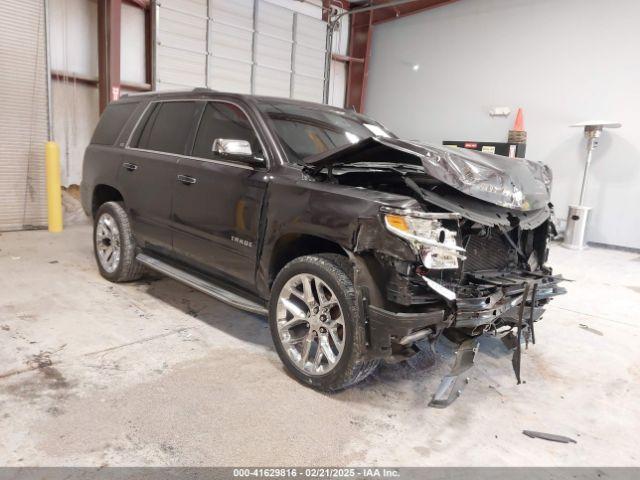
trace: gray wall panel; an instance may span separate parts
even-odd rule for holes
[[[404,137],[437,143],[451,139],[505,141],[518,107],[523,107],[525,127],[528,132],[527,157],[547,163],[555,173],[552,199],[559,219],[566,218],[568,205],[578,201],[585,154],[585,140],[582,130],[568,126],[583,120],[608,119],[622,122],[622,129],[605,131],[594,154],[586,203],[593,207],[587,237],[589,241],[640,248],[640,79],[639,30],[640,4],[637,0],[602,2],[594,0],[539,1],[485,0],[478,2],[464,0],[375,27],[365,111]],[[489,117],[488,110],[494,106],[510,106],[513,112],[509,118]],[[412,63],[421,65],[418,71],[411,69]]]

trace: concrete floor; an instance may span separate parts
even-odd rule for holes
[[[497,339],[487,338],[482,342],[469,385],[459,400],[444,411],[427,407],[430,397],[451,362],[451,344],[441,341],[435,358],[424,354],[405,365],[384,367],[364,384],[338,394],[325,395],[303,387],[287,375],[274,352],[265,319],[235,310],[168,279],[152,278],[132,284],[114,285],[100,278],[92,256],[89,225],[80,225],[55,235],[42,231],[0,234],[0,465],[380,465],[384,466],[417,465],[512,465],[639,466],[640,399],[640,255],[597,248],[578,253],[553,246],[551,264],[575,283],[567,284],[570,294],[555,300],[537,329],[538,344],[525,352],[523,362],[524,384],[517,386],[512,373],[509,354]],[[574,437],[578,444],[559,444],[523,436],[522,429],[545,431]],[[579,327],[581,323],[603,332],[602,336]]]

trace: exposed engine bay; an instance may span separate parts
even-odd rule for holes
[[[519,218],[504,208],[489,206],[488,211],[509,220],[509,226],[498,224],[488,225],[448,212],[424,199],[430,212],[441,213],[436,225],[427,225],[424,232],[419,232],[420,226],[414,226],[414,232],[427,237],[426,231],[437,232],[434,241],[440,244],[434,248],[418,249],[421,263],[412,269],[407,265],[401,274],[406,281],[391,279],[388,295],[390,300],[403,305],[418,305],[447,300],[456,302],[454,327],[472,336],[507,325],[515,325],[517,304],[512,299],[522,294],[524,283],[538,284],[537,306],[545,305],[550,297],[565,292],[556,284],[561,280],[552,275],[552,270],[545,265],[548,258],[547,240],[555,231],[549,219],[549,207],[543,208],[544,215],[531,216],[543,218],[543,222],[531,229],[531,221],[522,226]],[[463,196],[438,180],[415,178],[416,174],[390,176],[388,172],[346,172],[334,177],[341,183],[415,196],[417,191],[405,185],[409,181],[422,191],[428,189],[431,198],[437,195],[451,203]],[[395,229],[389,222],[400,220],[393,215],[407,213],[384,210],[388,228]],[[430,280],[442,288],[438,292],[430,282],[431,292],[425,292],[424,284]],[[474,199],[466,199],[465,211],[473,208]],[[536,319],[542,314],[539,308]]]
[[[501,335],[506,346],[514,350],[513,368],[520,383],[520,342],[535,342],[534,323],[539,320],[549,299],[566,291],[558,285],[562,278],[554,275],[546,264],[548,257],[548,240],[556,233],[551,219],[552,206],[549,200],[552,173],[545,167],[528,160],[514,159],[476,152],[451,152],[444,148],[419,145],[394,139],[373,138],[309,161],[310,171],[323,181],[406,196],[417,200],[416,208],[404,210],[382,207],[381,212],[386,229],[409,243],[416,257],[412,260],[395,258],[381,251],[374,252],[380,262],[389,266],[385,280],[387,301],[414,311],[425,309],[440,310],[450,321],[443,334],[459,345],[454,375],[444,381],[433,400],[434,406],[446,406],[454,400],[461,387],[460,374],[472,365],[477,346],[477,337],[485,333]],[[406,338],[417,339],[419,332],[412,332],[391,345],[394,354],[400,358],[409,357],[414,346]],[[439,332],[426,328],[424,337],[435,340]]]

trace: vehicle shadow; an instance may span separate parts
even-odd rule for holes
[[[333,398],[350,403],[364,403],[390,410],[401,410],[409,405],[415,407],[426,407],[437,389],[443,377],[450,372],[455,360],[455,353],[458,345],[442,337],[436,342],[434,352],[425,344],[421,345],[422,350],[407,361],[396,364],[390,364],[383,362],[373,375],[363,382],[348,389],[333,394]],[[511,352],[502,343],[498,337],[492,336],[481,336],[479,344],[479,352],[476,357],[475,366],[469,370],[469,376],[476,376],[474,369],[478,368],[478,364],[491,368],[492,361],[486,362],[488,356],[491,360],[500,359],[499,363],[510,364]]]
[[[153,274],[147,274],[144,279],[135,283],[138,288],[145,289],[146,293],[169,306],[203,323],[242,341],[273,350],[273,346],[266,317],[242,311],[227,305],[175,280]]]
[[[401,404],[411,403],[426,406],[444,375],[449,373],[454,363],[457,345],[442,336],[436,343],[434,352],[425,341],[420,343],[421,351],[407,361],[395,364],[382,362],[374,374],[363,382],[344,390],[332,393],[317,392],[333,399],[350,403],[365,403],[389,408],[389,402],[400,400]],[[207,325],[242,341],[259,346],[271,352],[275,352],[266,317],[241,311],[225,304],[169,278],[148,274],[143,280],[135,283],[136,286],[163,303]],[[476,364],[484,355],[494,359],[510,359],[511,353],[496,336],[482,336],[480,340],[479,353],[476,359]],[[279,365],[281,372],[290,378],[296,380],[283,365]],[[411,395],[411,400],[404,398],[407,394]]]

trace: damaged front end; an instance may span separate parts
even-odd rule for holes
[[[389,270],[386,293],[389,302],[416,309],[442,308],[444,317],[452,318],[445,332],[450,339],[458,340],[475,337],[484,333],[506,333],[519,325],[519,306],[524,302],[527,309],[533,308],[533,322],[540,320],[544,306],[552,297],[566,292],[559,284],[561,277],[553,275],[551,269],[545,265],[548,253],[549,219],[531,230],[516,225],[510,228],[483,225],[456,214],[435,213],[430,219],[428,213],[416,212],[401,212],[383,207],[382,212],[386,229],[411,243],[416,258],[414,262],[403,262],[384,255],[378,255],[380,262],[387,265]],[[531,296],[535,289],[535,299]]]
[[[401,361],[416,352],[416,341],[427,339],[433,344],[441,333],[460,345],[453,372],[445,378],[433,401],[433,406],[445,406],[455,399],[462,387],[461,375],[470,365],[477,350],[477,337],[486,333],[503,335],[505,344],[514,350],[513,367],[520,382],[520,343],[535,339],[534,327],[551,298],[566,291],[558,284],[563,280],[547,266],[548,241],[554,228],[551,222],[552,207],[549,201],[552,174],[547,167],[531,161],[465,151],[455,152],[442,148],[389,139],[370,138],[361,142],[315,158],[308,162],[310,170],[318,175],[326,167],[325,181],[351,186],[405,195],[416,200],[409,208],[382,205],[377,220],[363,220],[354,254],[357,282],[366,287],[364,297],[368,316],[371,355]],[[409,247],[400,253],[392,245],[399,240]]]

